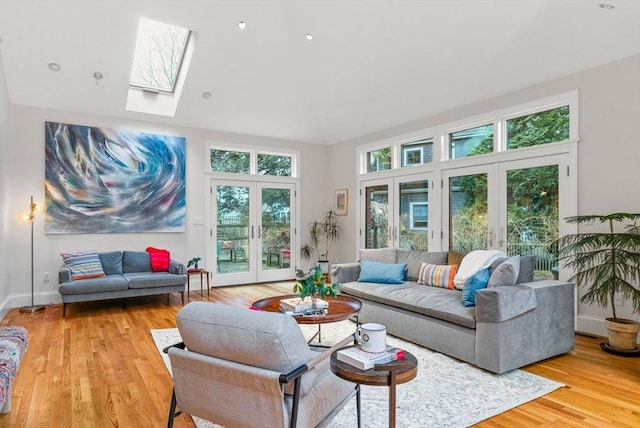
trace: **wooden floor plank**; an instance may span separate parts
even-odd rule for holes
[[[124,307],[120,301],[81,303],[67,306],[67,317],[62,319],[62,305],[49,305],[43,313],[23,314],[17,309],[10,310],[0,325],[21,325],[28,329],[29,347],[13,386],[13,410],[8,414],[0,416],[0,427],[165,427],[173,384],[150,335],[149,329],[175,327],[175,316],[182,306],[180,296],[172,294],[167,305],[166,295],[129,299]],[[640,358],[626,358],[605,353],[599,348],[600,338],[576,336],[576,349],[570,353],[528,366],[524,370],[567,385],[547,395],[480,423],[476,427],[640,427]],[[291,292],[292,282],[259,285],[213,288],[208,299],[244,308],[260,298]],[[176,418],[175,428],[194,428],[193,423],[187,415]],[[190,293],[189,301],[207,300],[206,293],[201,298],[199,289]]]

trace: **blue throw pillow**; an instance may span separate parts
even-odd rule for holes
[[[405,276],[407,268],[407,263],[387,263],[362,260],[358,282],[366,282],[390,284],[403,284],[405,280]]]
[[[468,279],[465,283],[462,292],[462,300],[463,306],[468,307],[475,306],[475,295],[476,291],[487,287],[487,285],[491,276],[490,268],[486,268],[481,270]]]

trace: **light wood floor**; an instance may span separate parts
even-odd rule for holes
[[[8,414],[0,416],[0,427],[161,427],[166,425],[172,386],[171,380],[149,334],[149,329],[175,327],[175,316],[181,305],[178,294],[170,296],[170,305],[166,305],[166,296],[129,299],[124,309],[118,301],[72,304],[67,309],[67,317],[62,319],[62,305],[51,305],[43,312],[35,314],[22,314],[16,309],[11,309],[0,325],[22,325],[29,331],[29,347],[13,387],[13,410]],[[479,427],[640,427],[640,358],[624,358],[602,352],[599,347],[600,339],[576,336],[576,348],[573,352],[526,367],[527,371],[564,383],[566,387],[481,423]],[[246,307],[259,298],[291,292],[291,283],[254,286],[228,287],[211,290],[210,300]],[[176,427],[194,427],[189,417],[183,415],[176,419]],[[191,291],[191,300],[201,300],[200,291]]]

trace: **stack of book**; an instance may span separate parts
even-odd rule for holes
[[[295,298],[283,299],[280,302],[280,310],[283,312],[304,313],[312,309],[313,305],[310,297],[306,297],[304,300],[298,297]],[[328,309],[328,302],[317,297],[316,302],[316,307],[319,309]]]
[[[387,350],[376,353],[367,352],[361,349],[359,345],[347,348],[336,351],[338,360],[349,364],[361,370],[367,370],[378,364],[384,364],[392,361],[404,359],[405,351],[398,348],[387,346]]]

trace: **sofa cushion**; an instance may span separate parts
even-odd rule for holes
[[[186,279],[184,275],[178,275],[165,272],[134,272],[122,274],[128,281],[128,287],[134,289],[158,287],[168,287],[172,286],[183,285],[186,283]]]
[[[128,288],[128,280],[121,275],[113,274],[115,275],[107,275],[102,277],[78,280],[63,283],[59,285],[59,290],[60,294],[88,294],[127,290]]]
[[[453,280],[457,269],[457,265],[446,265],[422,263],[419,275],[418,284],[443,288],[453,289]]]
[[[396,263],[396,248],[388,248],[372,249],[359,249],[359,261],[366,260],[379,262],[392,263]]]
[[[407,263],[385,263],[366,260],[362,260],[358,282],[366,282],[392,284],[402,284],[405,280],[405,276],[407,267]]]
[[[122,251],[111,251],[109,252],[102,252],[98,253],[103,270],[106,275],[117,274],[122,274]]]
[[[487,285],[491,276],[489,267],[482,269],[467,280],[462,291],[462,302],[463,306],[468,307],[475,306],[475,297],[476,291],[487,287]]]
[[[61,253],[64,263],[71,270],[71,280],[77,280],[100,277],[105,276],[100,259],[96,251],[84,251],[86,252],[68,253]]]
[[[448,252],[427,252],[411,250],[405,250],[399,249],[396,254],[396,263],[407,263],[407,268],[406,279],[412,281],[418,281],[421,267],[423,262],[424,263],[435,265],[446,265],[448,258]]]
[[[170,252],[165,249],[160,249],[152,247],[147,247],[146,250],[149,254],[150,258],[151,269],[153,272],[157,272],[168,271],[169,267],[170,259]]]
[[[525,283],[533,281],[534,279],[535,262],[536,260],[535,256],[520,256],[520,265],[518,277],[516,283],[517,284]]]
[[[406,310],[435,318],[469,328],[475,328],[475,307],[464,307],[461,303],[461,291],[419,285],[415,282],[408,281],[401,285],[392,285],[372,283],[351,282],[343,284],[341,292],[355,297]]]
[[[498,287],[497,286],[515,285],[518,277],[520,266],[520,256],[516,255],[502,262],[492,273],[486,288]]]
[[[123,273],[144,272],[151,272],[151,266],[149,253],[145,252],[133,251],[124,250],[123,253]]]

